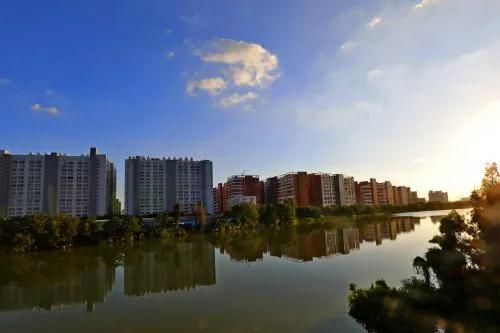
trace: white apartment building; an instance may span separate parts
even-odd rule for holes
[[[207,213],[213,214],[212,171],[212,162],[207,160],[197,161],[190,159],[155,158],[140,156],[128,157],[125,163],[125,212],[129,215],[148,215],[167,211],[172,213],[175,204],[179,204],[181,211],[186,214],[192,214],[200,202],[203,204]]]
[[[42,213],[51,215],[64,214],[75,216],[103,216],[111,213],[111,204],[116,194],[116,171],[113,164],[107,160],[106,155],[98,154],[96,148],[91,148],[89,155],[69,156],[56,153],[46,154],[10,155],[7,151],[0,151],[0,217],[18,217],[38,213]]]

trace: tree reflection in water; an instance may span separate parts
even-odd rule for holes
[[[237,230],[217,235],[207,235],[193,234],[184,240],[167,240],[150,242],[129,246],[100,246],[75,248],[65,251],[36,252],[19,255],[0,255],[0,311],[43,309],[48,310],[64,305],[77,304],[85,304],[88,311],[92,311],[96,303],[102,303],[115,284],[116,272],[117,267],[123,267],[124,295],[136,297],[148,294],[190,290],[199,286],[210,286],[216,284],[215,251],[216,247],[235,261],[249,262],[263,260],[265,255],[298,261],[309,261],[319,258],[345,254],[358,250],[362,242],[375,242],[380,245],[384,240],[394,240],[399,233],[412,231],[420,218],[403,217],[375,223],[362,223],[357,226],[348,226],[340,228],[320,226],[257,228],[242,232]]]

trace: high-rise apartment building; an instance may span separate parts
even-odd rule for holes
[[[309,204],[311,205],[324,207],[331,206],[336,204],[336,196],[334,184],[334,176],[329,174],[323,173],[318,174],[308,174],[309,188]]]
[[[112,210],[112,204],[116,196],[116,169],[106,156],[98,153],[96,148],[90,148],[90,155],[70,156],[56,153],[46,154],[11,155],[5,150],[0,151],[0,217],[17,217],[39,213],[52,215],[67,214],[74,216],[101,216],[111,214]]]
[[[386,181],[382,183],[377,183],[377,190],[378,204],[381,205],[394,205],[394,196],[391,182],[387,181]]]
[[[375,178],[370,178],[370,181],[365,181],[357,182],[355,186],[356,192],[356,202],[361,204],[370,205],[378,205],[377,187],[377,183]]]
[[[429,202],[444,202],[442,203],[448,202],[448,194],[449,193],[438,190],[440,191],[432,191],[432,190],[428,192]]]
[[[273,204],[277,203],[278,197],[278,177],[269,177],[271,178],[267,178],[265,182],[263,182],[263,184],[264,202],[268,204]]]
[[[401,206],[405,206],[409,204],[410,204],[411,195],[411,191],[410,187],[402,186],[397,186],[396,188],[397,200],[399,205]]]
[[[236,176],[229,177],[224,185],[225,193],[226,205],[226,209],[231,209],[235,205],[239,205],[245,203],[249,203],[260,204],[262,201],[262,194],[261,183],[258,175],[234,175]]]
[[[213,214],[214,210],[213,201],[213,177],[212,162],[208,160],[196,161],[192,159],[153,158],[140,156],[128,158],[125,162],[125,212],[129,215],[148,215],[167,211],[172,212],[178,203],[182,212],[186,214],[193,214],[198,204],[202,203],[208,214]]]
[[[306,206],[310,204],[309,197],[310,197],[309,192],[310,191],[309,178],[307,172],[294,172],[285,174],[278,177],[277,202],[282,203],[287,200],[291,200],[298,206]]]
[[[223,183],[219,183],[213,190],[213,194],[214,212],[216,214],[221,214],[225,212],[226,210],[226,197],[225,188]]]
[[[410,203],[415,203],[419,202],[419,200],[418,195],[416,191],[411,191],[410,196]]]

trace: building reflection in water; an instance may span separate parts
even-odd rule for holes
[[[115,280],[115,269],[113,257],[114,253],[108,253],[97,248],[78,250],[78,256],[71,252],[43,252],[26,255],[0,256],[0,266],[2,270],[0,277],[0,311],[43,309],[49,310],[63,305],[76,304],[86,304],[87,310],[92,311],[96,303],[104,302],[106,294],[111,290]]]
[[[151,293],[157,293],[191,289],[197,286],[207,286],[216,284],[214,246],[203,237],[195,237],[198,239],[187,242],[172,242],[171,244],[162,246],[154,245],[149,247],[143,246],[133,249],[130,253],[126,253],[124,259],[124,291],[127,296],[141,296]]]
[[[189,240],[145,243],[128,247],[113,246],[76,248],[70,251],[39,252],[22,255],[0,255],[0,311],[43,309],[49,310],[64,305],[85,304],[88,311],[94,310],[95,304],[103,302],[115,283],[115,271],[118,266],[124,266],[124,294],[133,297],[154,293],[161,293],[193,289],[199,286],[208,286],[216,284],[215,247],[235,261],[254,261],[261,260],[267,255],[299,261],[309,261],[319,258],[345,254],[358,250],[362,242],[374,242],[379,245],[385,240],[395,240],[398,234],[413,231],[420,220],[412,217],[401,217],[375,223],[361,223],[356,227],[335,228],[309,227],[290,227],[255,229],[242,233],[238,232],[212,236],[192,235]]]
[[[276,257],[282,257],[298,261],[310,261],[316,258],[328,257],[333,255],[346,254],[359,249],[362,242],[374,242],[379,246],[384,239],[395,240],[398,234],[413,231],[421,219],[414,217],[400,217],[376,223],[361,223],[359,227],[331,228],[314,228],[305,230],[287,227],[255,232],[244,236],[238,233],[233,236],[225,235],[219,239],[216,238],[215,243],[222,253],[226,253],[233,261],[253,261],[262,260],[265,254]]]

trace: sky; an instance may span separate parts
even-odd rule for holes
[[[14,154],[56,151],[80,156],[94,146],[116,163],[118,171],[118,194],[123,199],[124,159],[133,155],[185,157],[213,160],[215,183],[235,174],[257,174],[264,178],[292,171],[344,173],[362,181],[372,177],[398,185],[412,186],[423,198],[430,189],[448,191],[452,199],[463,197],[479,184],[485,163],[500,160],[500,0],[302,0],[207,1],[183,0],[16,1],[2,0],[0,6],[0,147]]]

